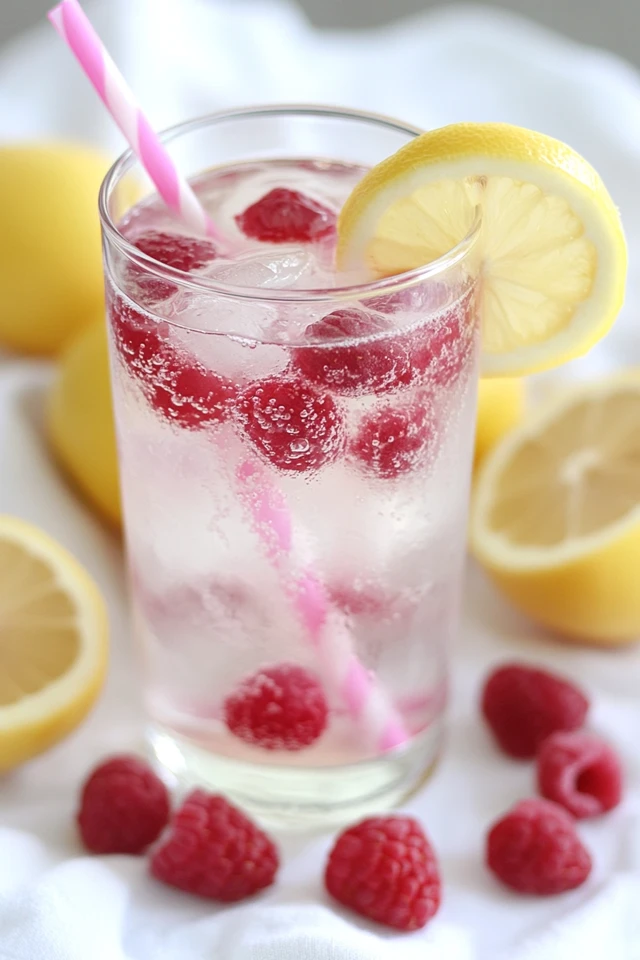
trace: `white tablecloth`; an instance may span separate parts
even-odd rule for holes
[[[71,493],[46,454],[40,427],[41,394],[49,376],[47,365],[6,360],[0,363],[0,509],[39,523],[68,546],[93,573],[110,603],[113,658],[108,683],[96,710],[78,732],[48,754],[0,781],[0,960],[375,960],[394,957],[398,960],[558,960],[570,957],[636,960],[640,957],[640,649],[586,650],[561,645],[507,607],[476,568],[469,569],[464,626],[455,658],[451,732],[446,757],[429,787],[408,806],[423,821],[441,856],[445,885],[444,907],[425,931],[406,937],[376,929],[333,908],[322,892],[321,870],[331,837],[283,839],[284,865],[276,886],[256,900],[224,910],[158,886],[146,877],[144,861],[127,857],[85,858],[71,822],[79,784],[89,767],[106,752],[140,747],[141,725],[125,607],[121,552],[117,542]],[[615,334],[570,372],[577,375],[639,361],[640,343],[634,321],[640,293],[640,81],[631,68],[605,54],[581,48],[516,19],[480,8],[455,7],[369,34],[315,34],[291,7],[254,0],[105,0],[88,11],[157,126],[223,106],[259,101],[296,100],[335,102],[387,112],[427,127],[461,119],[504,120],[536,128],[568,140],[599,168],[621,208],[630,241],[631,263],[628,303]],[[481,679],[491,663],[515,656],[550,665],[579,679],[594,696],[593,725],[615,741],[627,766],[628,788],[624,805],[606,819],[579,827],[595,856],[594,874],[582,889],[559,898],[536,900],[514,896],[496,885],[482,866],[483,833],[490,821],[533,788],[532,768],[499,757],[479,719],[475,703]],[[0,137],[74,135],[120,150],[121,142],[74,64],[46,23],[0,58]]]

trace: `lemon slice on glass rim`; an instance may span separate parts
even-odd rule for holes
[[[337,265],[344,270],[365,266],[377,277],[388,277],[423,266],[447,254],[469,234],[479,205],[483,215],[479,241],[481,262],[482,372],[483,376],[517,376],[552,368],[585,353],[609,331],[623,303],[627,265],[626,243],[618,211],[598,174],[585,159],[559,140],[525,129],[501,123],[460,123],[424,133],[373,168],[357,185],[342,208],[338,224]]]

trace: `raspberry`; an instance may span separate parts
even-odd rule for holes
[[[398,335],[366,340],[359,343],[329,345],[333,342],[353,338],[369,337],[394,330],[387,320],[357,309],[350,308],[337,310],[307,327],[306,335],[312,340],[327,342],[327,346],[306,345],[293,351],[293,362],[310,381],[332,389],[340,394],[351,395],[370,392],[383,393],[409,381],[411,377],[409,356]]]
[[[395,598],[385,595],[378,585],[356,582],[342,582],[328,585],[328,591],[331,602],[346,614],[352,616],[361,616],[379,620],[393,608]]]
[[[284,188],[275,188],[234,218],[238,226],[246,236],[261,242],[275,243],[316,241],[334,231],[336,218],[333,212],[318,202],[300,192]]]
[[[133,241],[135,247],[148,256],[165,265],[187,272],[194,271],[217,258],[217,250],[213,243],[205,239],[158,231],[148,231]],[[146,305],[157,304],[169,298],[177,289],[176,285],[168,281],[149,275],[141,266],[131,264],[126,282],[133,284],[139,300]]]
[[[110,297],[108,306],[114,342],[116,349],[132,375],[143,381],[151,379],[160,364],[159,358],[163,342],[162,333],[166,331],[167,324],[160,321],[156,321],[130,306],[118,297]]]
[[[367,298],[366,306],[379,312],[389,314],[405,311],[417,312],[421,316],[436,314],[441,312],[451,304],[452,299],[456,294],[450,283],[430,279],[399,290],[394,289],[382,294]]]
[[[537,776],[540,793],[545,797],[561,805],[575,817],[580,819],[600,815],[619,805],[622,794],[622,771],[619,758],[611,746],[592,734],[580,732],[558,732],[547,738],[540,747],[537,760]]]
[[[446,285],[431,283],[367,299],[367,306],[385,314],[392,314],[401,311],[410,311],[419,316],[434,314],[434,316],[403,332],[400,341],[395,345],[398,353],[409,358],[408,374],[399,373],[399,382],[405,384],[427,377],[432,384],[445,387],[453,383],[461,374],[474,349],[474,339],[476,304],[474,290],[467,291],[453,306],[444,307],[450,301],[451,291]]]
[[[439,386],[449,386],[459,377],[469,356],[473,341],[470,336],[470,321],[466,311],[462,312],[457,308],[446,311],[435,323],[424,323],[406,334],[406,344],[414,377],[421,376],[428,376],[431,382]]]
[[[343,433],[342,416],[330,394],[318,392],[301,378],[284,374],[254,382],[240,395],[238,406],[239,416],[246,434],[266,459],[279,469],[300,472],[316,469],[336,459],[341,449]]]
[[[433,419],[424,403],[406,407],[387,406],[367,415],[361,420],[358,432],[350,447],[349,453],[365,470],[382,479],[395,479],[411,471],[424,459],[427,449],[435,441],[435,429]]]
[[[363,916],[382,924],[405,931],[420,929],[436,914],[441,902],[441,884],[436,856],[419,823],[408,816],[391,815],[367,819],[343,832],[338,838],[330,854],[325,873],[325,885],[328,892],[342,904]]]
[[[169,325],[161,321],[156,321],[121,301],[115,299],[110,303],[111,323],[116,348],[131,374],[137,378],[150,405],[167,419],[186,428],[195,429],[223,421],[226,417],[236,393],[231,381],[206,368],[195,358],[185,351],[181,352],[168,341]]]
[[[420,287],[415,286],[410,288],[383,294],[368,298],[366,301],[366,307],[384,314],[393,314],[397,312],[406,311],[419,308],[422,304],[423,298],[423,293]]]
[[[515,663],[505,665],[494,671],[486,682],[482,697],[482,711],[502,750],[513,757],[523,759],[534,757],[542,741],[557,731],[568,731],[576,729],[583,725],[589,706],[588,700],[579,688],[562,678],[542,670]]]
[[[149,231],[136,238],[134,245],[142,252],[148,256],[166,265],[185,272],[189,272],[202,267],[216,259],[218,255],[215,245],[207,239],[159,231]]]
[[[195,790],[189,794],[174,817],[168,838],[153,854],[150,867],[152,875],[162,882],[192,894],[222,902],[232,902],[241,900],[272,884],[279,865],[278,852],[272,840],[239,810],[222,797]]]
[[[154,409],[170,420],[190,430],[221,422],[226,418],[235,394],[235,389],[231,381],[206,368],[195,359],[171,350],[168,345],[163,348],[162,356],[163,366],[161,379],[149,385],[148,397]]]
[[[230,731],[245,742],[269,750],[300,750],[312,744],[321,736],[327,725],[328,707],[322,686],[316,677],[298,665],[286,663],[262,670],[242,682],[238,689],[226,699],[224,706],[225,721]]]
[[[399,290],[394,290],[367,298],[366,304],[369,309],[376,310],[380,313],[397,313],[409,311],[423,317],[438,314],[450,308],[452,300],[458,296],[458,304],[460,300],[459,293],[447,282],[430,279]],[[462,297],[463,303],[467,295],[463,293]]]
[[[169,820],[170,804],[166,787],[146,763],[133,756],[122,755],[111,758],[98,766],[84,784],[77,820],[82,839],[87,850],[99,854],[121,853],[126,854],[140,854],[157,839]]]
[[[580,886],[589,876],[592,864],[590,855],[577,834],[574,821],[563,808],[546,800],[534,798],[520,802],[491,828],[487,838],[486,861],[489,868],[504,884],[521,893],[543,895],[557,894]]]

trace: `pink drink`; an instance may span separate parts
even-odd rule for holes
[[[191,178],[197,195],[229,243],[226,250],[185,235],[185,229],[156,197],[130,209],[118,229],[132,247],[107,234],[106,265],[114,387],[136,640],[142,652],[144,695],[156,758],[180,776],[225,791],[264,814],[306,819],[346,815],[395,802],[416,786],[432,766],[439,747],[448,651],[458,625],[477,379],[473,263],[468,253],[431,275],[371,287],[370,277],[337,274],[333,263],[336,215],[366,167],[352,162],[316,161],[283,149],[290,160],[241,158]],[[340,657],[350,657],[397,718],[408,740],[388,750],[378,733],[375,702],[355,712],[340,674]],[[295,592],[307,571],[317,580],[327,612],[317,636],[311,636]],[[286,550],[258,510],[265,497],[286,515],[292,541]]]

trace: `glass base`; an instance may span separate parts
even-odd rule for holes
[[[439,720],[413,739],[409,746],[375,759],[347,765],[310,768],[272,765],[256,765],[216,755],[163,727],[151,726],[146,733],[152,757],[162,773],[176,780],[178,787],[186,790],[196,786],[225,795],[248,813],[265,823],[289,830],[316,829],[348,823],[365,816],[382,812],[400,804],[426,782],[436,766],[442,746],[443,722]]]

